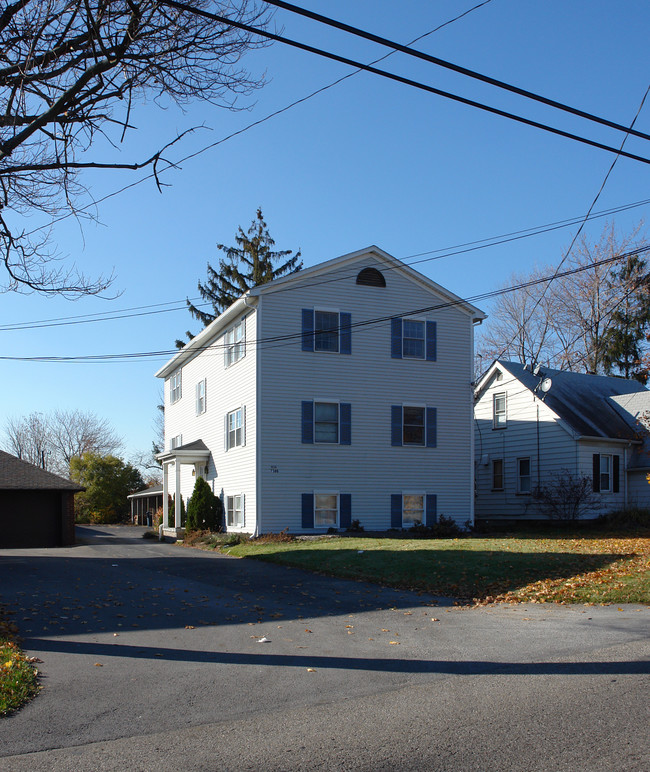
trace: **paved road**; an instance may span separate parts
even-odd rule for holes
[[[637,606],[612,607],[496,606],[477,609],[455,608],[441,599],[307,574],[299,571],[205,553],[140,539],[143,529],[120,527],[79,528],[80,545],[54,550],[0,550],[0,597],[14,609],[29,653],[42,659],[42,694],[20,712],[0,721],[0,771],[112,770],[391,770],[648,772],[648,690],[650,678],[649,608]]]

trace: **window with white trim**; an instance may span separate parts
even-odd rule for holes
[[[504,489],[504,464],[503,459],[493,459],[492,464],[492,490],[499,491]]]
[[[181,371],[180,369],[170,376],[170,403],[172,404],[176,402],[181,399],[182,394],[181,385]]]
[[[493,394],[493,429],[502,429],[507,427],[507,402],[506,393]]]
[[[228,367],[241,359],[245,356],[245,318],[244,318],[227,330],[224,336],[224,341],[225,351],[224,355],[225,359],[225,367]]]
[[[337,353],[339,350],[339,312],[324,311],[314,310],[314,351],[324,351]]]
[[[407,319],[403,319],[402,349],[402,354],[403,358],[412,358],[425,359],[425,325],[424,321],[418,321]]]
[[[339,404],[326,402],[314,402],[314,443],[339,443]]]
[[[320,493],[314,492],[314,527],[337,527],[339,516],[339,493],[325,492]]]
[[[607,454],[600,454],[600,492],[611,492],[612,488],[611,482],[612,478],[612,456]]]
[[[403,445],[425,445],[425,407],[403,406]]]
[[[196,398],[196,415],[202,415],[206,410],[206,379],[203,379],[196,384],[195,394]]]
[[[517,492],[521,494],[531,494],[531,465],[530,458],[517,458]]]
[[[425,493],[402,493],[402,527],[409,527],[418,523],[425,523]]]
[[[228,413],[226,419],[226,449],[229,449],[244,445],[244,408],[242,407]]]
[[[244,527],[244,494],[239,494],[237,495],[227,496],[226,499],[227,526],[232,527]]]
[[[179,447],[182,446],[182,433],[171,438],[170,443],[170,449],[174,449]]]

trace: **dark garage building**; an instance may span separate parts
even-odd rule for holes
[[[79,485],[33,465],[0,450],[0,548],[15,547],[50,547],[72,545],[75,541],[74,518],[74,494],[85,489]]]

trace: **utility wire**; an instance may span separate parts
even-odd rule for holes
[[[594,147],[650,165],[650,159],[630,153],[596,141],[502,110],[425,84],[360,62],[307,44],[229,19],[175,0],[161,0],[165,5],[225,24],[234,26],[252,34],[256,34],[274,41],[345,64],[436,95],[536,128]]]
[[[179,165],[200,155],[291,109],[328,90],[363,71],[359,68],[353,71],[273,112],[210,144],[158,170],[158,176],[172,168],[178,168]],[[24,234],[24,236],[30,236],[76,214],[81,213],[140,184],[157,176],[153,172],[119,189],[92,201],[86,205],[52,220],[46,225],[38,227]],[[483,1],[432,29],[411,40],[408,45],[411,45],[433,34],[443,28],[452,24],[494,0],[483,0]],[[388,58],[397,52],[392,51],[370,62],[373,65]]]
[[[551,281],[555,279],[575,274],[604,265],[613,263],[634,255],[642,254],[650,251],[650,244],[622,254],[606,258],[559,273],[556,271],[552,276],[540,277],[506,288],[502,288],[479,294],[465,299],[461,298],[415,309],[406,310],[400,313],[375,317],[332,329],[340,330],[348,330],[371,326],[388,322],[392,319],[413,316],[488,299],[500,295]],[[83,362],[88,363],[138,359],[176,355],[182,352],[176,349],[129,353],[65,356],[51,356],[29,357],[0,356],[0,360],[42,362]],[[283,342],[294,342],[303,338],[303,332],[298,332],[251,340],[247,340],[245,344],[263,347],[267,344]],[[212,343],[193,348],[193,354],[209,350],[216,354],[231,346],[227,344]]]
[[[571,218],[474,241],[439,249],[420,252],[401,258],[400,262],[407,266],[443,259],[539,235],[573,225],[583,220],[585,215]],[[169,302],[76,316],[54,318],[2,325],[0,323],[0,332],[27,330],[113,320],[187,310],[186,299]],[[348,280],[356,276],[357,270],[347,273],[342,272],[333,277],[316,281],[298,283],[284,287],[277,287],[277,292],[293,291]],[[623,211],[650,204],[650,198],[590,214],[588,220],[601,218]],[[200,303],[200,297],[188,299],[198,307],[208,307],[210,303]],[[401,265],[383,267],[385,273],[402,267]],[[170,308],[158,309],[161,306],[174,306]],[[415,260],[411,258],[423,258]]]
[[[439,66],[538,102],[602,125],[645,139],[650,141],[650,135],[633,129],[587,112],[483,74],[398,43],[356,27],[281,0],[264,0],[267,4],[272,5],[362,38],[390,48],[394,50]]]
[[[592,212],[620,156],[620,154],[615,157],[610,166],[597,193],[573,238],[569,247],[558,265],[555,273],[551,280],[563,275],[558,272],[569,256],[577,240]],[[510,347],[519,334],[530,320],[544,298],[551,282],[549,282],[533,306],[532,310],[518,328],[516,333],[503,349],[501,353]],[[630,129],[632,129],[644,105],[650,91],[650,84],[644,94],[634,117],[630,125]],[[627,134],[622,141],[620,147],[621,151],[628,138]]]

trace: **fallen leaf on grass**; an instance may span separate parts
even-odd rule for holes
[[[400,642],[395,641],[391,641],[390,640],[389,645],[400,645]]]

